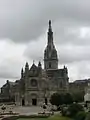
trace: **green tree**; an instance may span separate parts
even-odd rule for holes
[[[55,93],[51,96],[50,101],[52,105],[56,105],[58,108],[58,106],[63,104],[63,102],[62,95],[58,93]]]
[[[65,104],[69,104],[73,103],[73,98],[71,94],[69,93],[67,93],[62,96],[63,98],[63,103]]]
[[[52,105],[57,105],[55,106],[59,107],[59,105],[65,104],[69,104],[73,103],[73,99],[71,95],[71,94],[68,93],[64,94],[55,93],[51,96],[50,101]]]
[[[76,103],[80,102],[83,102],[84,100],[84,93],[82,92],[77,92],[72,94],[74,102],[78,102]]]

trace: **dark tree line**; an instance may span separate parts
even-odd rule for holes
[[[60,105],[67,104],[65,105],[73,103],[73,98],[71,94],[67,93],[63,94],[55,93],[51,96],[50,101],[52,105],[56,105],[58,107]]]

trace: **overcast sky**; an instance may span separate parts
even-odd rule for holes
[[[68,68],[68,69],[70,81],[75,81],[73,80],[79,79],[90,78],[90,0],[0,0],[0,86],[2,86],[5,82],[8,79],[13,81],[17,79],[20,79],[20,71],[22,67],[24,67],[26,61],[28,61],[31,67],[31,65],[33,60],[35,60],[36,65],[39,60],[43,63],[43,54],[45,47],[47,43],[47,38],[48,20],[51,19],[52,21],[52,27],[54,34],[54,42],[58,52],[59,60],[59,68],[62,68],[65,64]]]

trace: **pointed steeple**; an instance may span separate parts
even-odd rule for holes
[[[50,19],[49,21],[49,27],[48,32],[52,32],[51,21]]]
[[[47,36],[48,34],[48,39],[47,46],[44,52],[44,68],[47,69],[58,69],[58,58],[57,51],[53,42],[53,35],[51,23],[51,20],[49,20],[49,24],[48,31]]]
[[[53,34],[51,24],[51,20],[49,20],[49,24],[48,33],[48,45],[52,45],[53,43]]]

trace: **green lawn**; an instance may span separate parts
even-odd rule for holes
[[[29,118],[31,119],[27,118],[26,119],[24,118],[20,118],[17,120],[72,120],[72,119],[65,117],[63,117],[59,115],[54,115],[56,116],[52,116],[48,118],[37,118],[33,119],[35,118]]]

